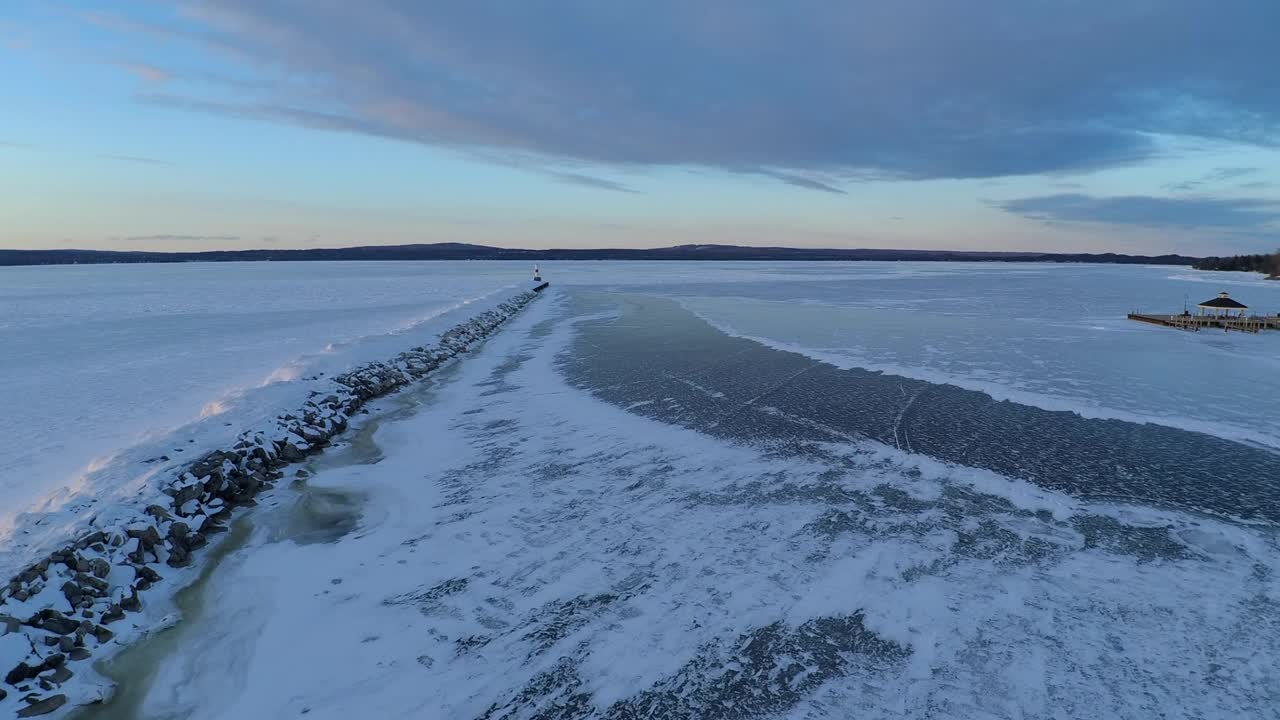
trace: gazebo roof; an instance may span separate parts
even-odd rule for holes
[[[1207,308],[1234,309],[1247,309],[1247,306],[1229,297],[1229,293],[1221,292],[1218,297],[1199,303],[1198,307]]]

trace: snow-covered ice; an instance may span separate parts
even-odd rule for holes
[[[362,362],[385,359],[428,340],[457,321],[509,296],[513,287],[528,280],[525,263],[230,263],[206,264],[29,267],[0,269],[0,375],[4,380],[6,406],[0,420],[0,576],[7,577],[49,545],[61,541],[90,505],[126,501],[153,478],[171,476],[175,468],[241,432],[303,402],[320,374],[333,375]]]
[[[1024,407],[1079,413],[1069,424],[1031,413],[1044,427],[1132,433],[1133,442],[1208,435],[1257,467],[1271,467],[1280,434],[1280,335],[1186,334],[1124,321],[1127,310],[1172,310],[1225,289],[1261,311],[1280,311],[1280,286],[1247,276],[1155,267],[874,263],[545,263],[553,291],[425,388],[377,403],[369,426],[316,462],[303,490],[280,487],[246,518],[249,537],[210,573],[194,609],[134,690],[140,717],[801,718],[1264,717],[1280,704],[1280,541],[1274,521],[1277,477],[1259,477],[1251,502],[1270,503],[1247,524],[1197,513],[1200,503],[1166,503],[1139,466],[1123,465],[1124,502],[1035,479],[1043,457],[1016,478],[996,473],[991,458],[929,457],[896,432],[929,398],[884,410],[894,433],[877,441],[848,418],[798,416],[796,402],[842,397],[830,383],[857,380],[805,367],[858,367],[979,391]],[[197,446],[307,394],[306,377],[393,355],[502,296],[529,271],[525,264],[445,263],[433,266],[263,265],[316,297],[271,319],[228,301],[225,334],[188,340],[215,356],[244,331],[272,360],[222,384],[201,381],[196,402],[175,383],[143,408],[186,402],[186,414],[157,424],[158,440],[117,433],[101,453],[133,463],[192,435]],[[606,371],[651,318],[645,297],[711,323],[668,330],[727,334],[809,359],[774,380],[750,378],[758,352],[728,358],[650,348],[647,372],[612,378]],[[118,337],[139,338],[116,376],[135,392],[146,385],[148,345],[185,322],[171,319],[152,335],[133,298]],[[122,502],[143,478],[99,472],[78,497]],[[1176,500],[1202,490],[1214,510],[1231,503],[1199,466],[1178,477]],[[319,496],[354,514],[312,533],[296,520]],[[292,324],[306,317],[317,325],[280,355],[271,346]],[[38,361],[70,346],[76,322],[45,352],[13,356]],[[49,441],[39,428],[14,423],[11,437]],[[255,295],[258,310],[274,295],[268,273]],[[1240,483],[1235,454],[1213,460]],[[46,324],[0,325],[6,339]],[[1194,433],[1132,432],[1143,422]],[[50,415],[74,427],[75,402]],[[244,267],[204,267],[238,279]],[[440,294],[415,286],[431,272]],[[325,302],[337,303],[341,320],[325,318]],[[6,449],[0,469],[24,465]],[[182,427],[211,402],[210,417]],[[149,620],[172,609],[156,599]],[[179,301],[176,281],[160,305]]]
[[[416,413],[384,422],[375,433],[379,462],[322,469],[309,485],[360,497],[362,517],[351,532],[329,543],[296,543],[278,533],[280,509],[263,513],[253,541],[215,572],[204,613],[179,651],[164,659],[142,706],[142,717],[193,717],[688,718],[1263,717],[1280,703],[1275,649],[1280,643],[1280,547],[1274,526],[1243,526],[1177,509],[1088,501],[985,471],[941,462],[866,440],[833,443],[737,442],[636,414],[657,405],[689,402],[717,391],[692,387],[684,398],[658,397],[641,406],[604,402],[574,378],[574,356],[614,352],[581,327],[612,315],[607,295],[567,291],[531,308],[423,397]]]

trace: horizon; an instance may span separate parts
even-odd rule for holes
[[[188,255],[267,253],[288,252],[335,252],[405,248],[434,248],[453,247],[483,251],[549,253],[605,253],[618,252],[653,253],[676,250],[770,250],[791,253],[914,253],[935,255],[952,254],[979,257],[988,255],[1016,257],[1021,256],[1033,257],[1042,256],[1065,257],[1084,255],[1099,257],[1113,255],[1124,258],[1147,257],[1178,257],[1197,260],[1214,256],[1195,256],[1177,253],[1125,253],[1112,251],[1078,252],[1067,250],[969,250],[949,248],[825,247],[808,247],[781,245],[738,245],[723,243],[692,243],[676,245],[637,247],[558,247],[536,248],[444,241],[431,243],[411,242],[382,245],[341,245],[330,247],[278,247],[212,248],[201,250],[162,250],[71,247],[39,248],[0,248],[0,259],[6,253],[100,253],[125,255],[140,254],[179,256]],[[523,258],[504,258],[476,257],[465,260],[518,261]],[[780,262],[795,261],[805,262],[806,258],[769,258]],[[844,259],[851,262],[875,262],[872,258],[860,259]],[[547,261],[584,259],[591,260],[598,258],[554,258]],[[670,258],[676,261],[695,261],[700,258]],[[1269,255],[1274,253],[1260,252],[1247,254]],[[361,261],[354,258],[338,261]],[[453,261],[441,257],[442,262]],[[753,257],[741,261],[755,261]],[[843,258],[829,258],[837,261]]]
[[[1274,252],[1280,244],[1280,93],[1268,71],[1280,58],[1274,39],[1280,6],[1261,0],[1232,0],[1209,9],[1193,0],[1052,5],[993,0],[971,8],[930,0],[884,8],[872,3],[621,3],[603,7],[571,1],[406,8],[388,0],[300,9],[285,0],[180,0],[169,4],[17,0],[0,13],[0,57],[7,75],[0,139],[0,250],[187,252],[308,249],[455,243],[528,250],[651,249],[696,245],[848,250],[1217,256]]]

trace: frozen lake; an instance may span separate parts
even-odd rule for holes
[[[1019,402],[1001,402],[973,389],[912,376],[961,370],[980,363],[988,383],[1037,381],[1033,349],[1002,355],[1000,344],[1036,338],[1036,323],[1010,324],[985,354],[968,347],[969,363],[941,366],[933,353],[907,354],[908,338],[857,332],[856,315],[824,330],[842,341],[797,350],[796,335],[825,329],[740,309],[786,302],[832,318],[893,294],[898,283],[926,279],[896,296],[926,297],[966,286],[974,296],[1036,273],[1051,297],[1106,284],[1122,309],[1127,285],[1181,290],[1167,270],[1136,268],[939,268],[863,267],[709,268],[686,276],[684,266],[573,266],[552,269],[553,288],[477,352],[412,397],[383,405],[376,429],[315,462],[307,491],[282,492],[255,516],[252,537],[213,573],[202,595],[205,609],[153,666],[158,670],[129,707],[145,718],[317,717],[600,718],[1005,718],[1264,717],[1280,700],[1274,649],[1280,641],[1280,461],[1263,430],[1255,443],[1116,416],[1164,414],[1168,409],[1099,403],[1110,380],[1059,388],[1043,401],[1023,384]],[[1194,365],[1235,350],[1247,362],[1264,363],[1275,345],[1262,336],[1202,337],[1109,321],[1099,312],[1062,323],[1085,354],[1150,345]],[[286,529],[309,492],[337,493],[359,507],[359,520],[325,542],[295,540]],[[893,351],[911,375],[886,374],[815,358],[839,351],[845,358]],[[1231,408],[1204,392],[1203,417],[1226,419]],[[1090,417],[1020,401],[1091,405]],[[1025,300],[1028,316],[1051,304],[1038,295]],[[1137,375],[1135,364],[1116,361],[1116,372]]]
[[[0,549],[0,572],[24,558],[16,543],[55,536],[85,502],[127,496],[152,473],[170,467],[257,422],[298,406],[310,390],[305,378],[343,370],[359,362],[384,359],[420,343],[487,300],[504,297],[529,275],[526,264],[485,263],[235,263],[227,264],[119,265],[0,268],[0,377],[4,378],[6,409],[0,419]],[[26,520],[23,536],[9,542],[21,512],[42,513]]]
[[[76,497],[123,493],[156,467],[138,462],[209,447],[222,435],[293,405],[306,394],[305,378],[392,355],[437,331],[456,316],[527,279],[525,263],[444,263],[311,263],[140,265],[13,268],[0,269],[0,374],[6,381],[9,408],[0,421],[0,488],[7,500],[0,514],[0,540],[13,530],[17,514],[33,510],[55,512]],[[1203,273],[1171,267],[909,263],[586,263],[549,266],[559,285],[606,289],[656,289],[726,332],[843,367],[860,367],[965,388],[1047,409],[1168,425],[1280,448],[1280,337],[1168,332],[1126,321],[1123,314],[1133,309],[1172,310],[1225,290],[1262,311],[1280,311],[1280,286],[1242,273]]]
[[[182,641],[171,643],[150,685],[132,695],[142,717],[423,716],[504,718],[869,717],[1254,717],[1280,702],[1273,649],[1280,640],[1280,334],[1184,333],[1125,321],[1128,310],[1173,310],[1225,291],[1260,311],[1280,311],[1280,282],[1176,268],[1077,265],[589,262],[544,265],[553,289],[404,408],[389,399],[360,443],[362,460],[342,463],[343,447],[312,465],[311,490],[349,497],[358,514],[324,542],[299,542],[287,529],[300,491],[283,486],[253,513],[251,537],[213,572]],[[19,501],[4,507],[6,571],[97,506],[126,502],[142,483],[306,397],[316,377],[404,351],[528,282],[525,263],[287,264],[0,269],[0,365],[13,403],[0,428],[0,490]]]

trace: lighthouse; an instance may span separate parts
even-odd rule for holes
[[[536,263],[533,270],[533,280],[536,284],[542,282],[539,267]]]

